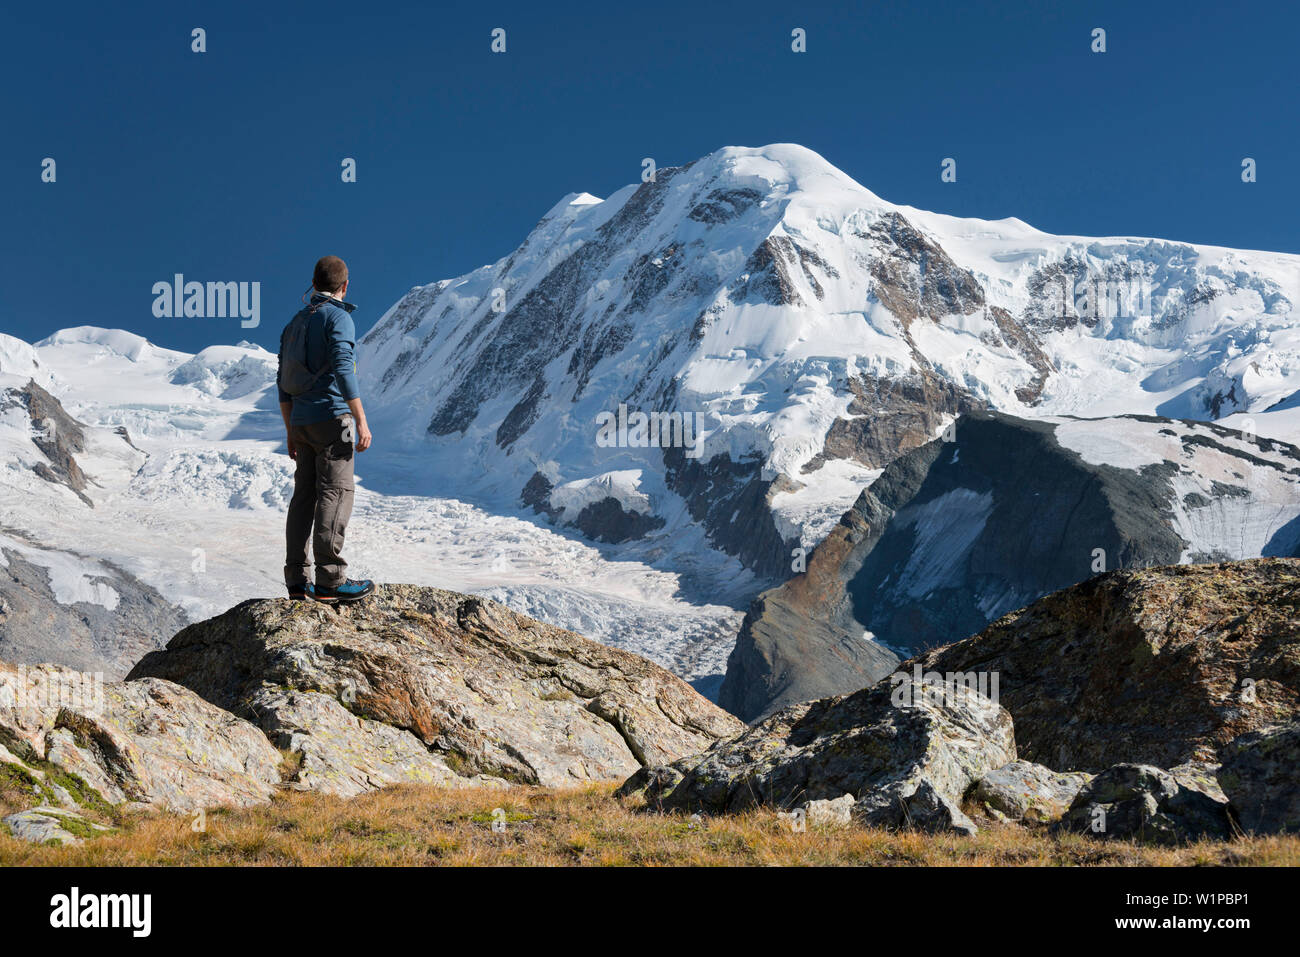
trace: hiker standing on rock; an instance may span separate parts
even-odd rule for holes
[[[286,326],[281,336],[277,382],[280,406],[287,433],[287,452],[296,464],[294,493],[289,506],[286,527],[285,580],[290,598],[334,603],[358,601],[374,591],[373,581],[348,579],[341,551],[354,500],[354,452],[366,451],[372,439],[360,397],[354,357],[355,329],[351,314],[355,306],[342,300],[349,286],[348,268],[339,256],[325,256],[316,263],[309,301]],[[310,538],[316,567],[314,585],[307,548]]]

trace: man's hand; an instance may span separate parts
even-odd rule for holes
[[[355,431],[355,450],[359,453],[364,451],[370,447],[372,440],[372,436],[368,426],[360,397],[348,400],[348,406],[353,418]]]
[[[286,438],[286,442],[288,455],[292,460],[296,460],[296,456],[297,452],[295,444],[291,437],[287,435]]]

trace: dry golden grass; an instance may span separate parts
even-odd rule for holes
[[[270,804],[246,809],[208,811],[205,832],[193,831],[190,817],[158,813],[124,815],[116,832],[73,847],[34,846],[0,833],[0,865],[685,865],[1295,865],[1300,864],[1300,837],[1255,838],[1163,849],[1073,835],[1056,837],[1011,826],[990,826],[973,839],[859,829],[812,829],[798,834],[776,813],[766,810],[693,821],[683,816],[648,813],[612,796],[612,785],[568,790],[448,790],[402,785],[348,800],[286,791]],[[503,834],[491,829],[493,809],[502,808],[508,820]]]

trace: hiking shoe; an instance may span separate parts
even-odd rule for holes
[[[349,579],[335,587],[317,586],[314,591],[315,600],[327,603],[349,603],[361,600],[374,592],[375,588],[374,582],[370,580],[355,580]]]
[[[303,585],[291,585],[287,586],[288,596],[291,600],[303,600],[315,597],[315,587],[310,583]]]

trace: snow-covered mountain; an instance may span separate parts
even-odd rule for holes
[[[1206,420],[1293,442],[1300,438],[1300,336],[1292,307],[1300,295],[1300,257],[1143,239],[1050,236],[1016,220],[964,220],[887,203],[801,146],[726,149],[600,200],[585,193],[564,197],[513,253],[466,276],[415,288],[390,309],[358,347],[358,364],[378,443],[358,461],[360,486],[348,550],[355,574],[490,594],[526,613],[649,656],[689,678],[720,674],[746,603],[766,584],[790,576],[793,548],[819,544],[884,468],[939,435],[958,417],[996,409],[1065,429],[1066,417],[1152,414]],[[43,615],[52,601],[95,621],[139,584],[194,619],[278,590],[282,512],[292,485],[273,388],[274,356],[253,345],[213,346],[194,355],[161,348],[129,332],[80,326],[31,345],[0,334],[0,562],[21,570],[26,605]],[[1209,511],[1187,511],[1187,523],[1218,516],[1218,491]]]
[[[519,501],[601,540],[661,535],[702,524],[713,544],[764,575],[786,575],[793,546],[817,543],[869,482],[896,456],[933,438],[958,414],[986,407],[1021,416],[1147,414],[1204,419],[1261,412],[1300,390],[1300,257],[1151,239],[1053,236],[1018,221],[961,219],[887,203],[804,147],[779,144],[759,149],[727,148],[600,200],[586,193],[567,195],[548,212],[514,253],[464,276],[415,288],[390,309],[362,343],[362,377],[377,418],[426,455],[431,476],[476,498]],[[696,428],[697,449],[642,443],[632,415],[682,413]],[[600,425],[624,405],[628,440],[611,444]]]

